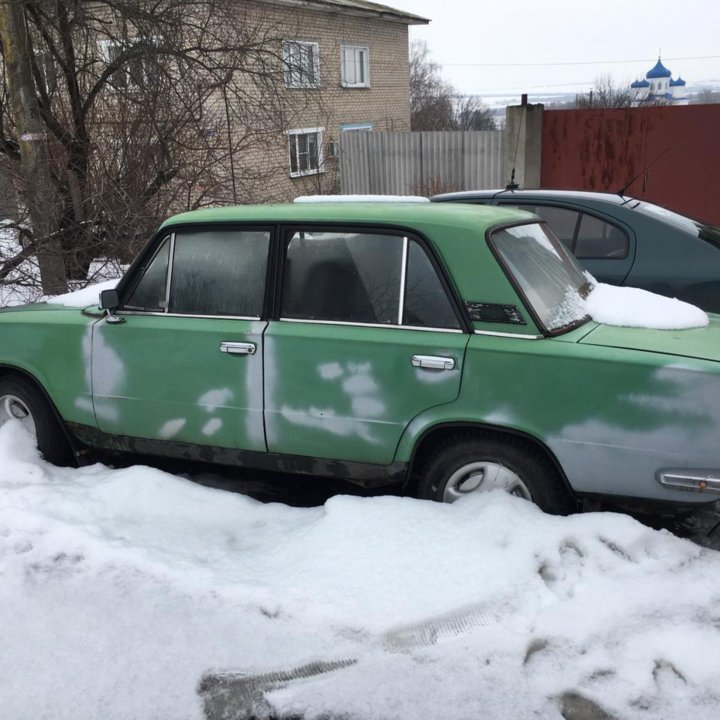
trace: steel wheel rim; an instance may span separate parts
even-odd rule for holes
[[[446,484],[443,493],[443,502],[451,503],[472,493],[481,492],[487,492],[497,489],[501,489],[513,495],[532,501],[531,495],[527,486],[517,474],[502,464],[488,461],[477,461],[462,466],[451,475]]]
[[[18,396],[11,394],[6,394],[0,397],[0,427],[10,420],[17,420],[21,423],[23,427],[35,437],[37,437],[36,427],[30,410],[26,402]]]

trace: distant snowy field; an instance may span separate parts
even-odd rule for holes
[[[0,716],[12,720],[76,720],[201,719],[203,712],[196,685],[209,668],[260,673],[294,668],[315,661],[356,660],[352,666],[308,680],[292,682],[266,696],[276,713],[302,713],[307,718],[336,717],[381,720],[560,719],[561,696],[573,692],[593,701],[617,718],[717,720],[720,706],[720,554],[614,514],[589,514],[565,518],[546,516],[528,502],[497,492],[447,505],[394,497],[334,497],[322,507],[303,509],[259,502],[144,467],[114,470],[99,465],[78,469],[59,469],[42,462],[22,427],[12,422],[0,428]]]

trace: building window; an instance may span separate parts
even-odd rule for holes
[[[319,46],[317,42],[293,41],[283,41],[283,58],[285,69],[285,86],[291,88],[315,88],[320,86],[319,63]]]
[[[137,38],[122,41],[118,40],[104,40],[100,42],[104,60],[108,65],[117,61],[124,52],[133,51],[133,53],[111,77],[108,81],[109,85],[117,89],[127,89],[145,86],[157,79],[157,68],[155,64],[155,49],[156,41],[152,39],[148,40]]]
[[[323,159],[322,144],[324,128],[306,128],[304,129],[296,129],[288,131],[290,163],[290,177],[299,177],[323,172]]]
[[[344,45],[341,49],[341,65],[342,85],[345,87],[369,87],[369,47]]]
[[[343,124],[340,128],[342,132],[365,131],[372,131],[374,127],[373,123],[369,122],[364,123],[357,123]]]

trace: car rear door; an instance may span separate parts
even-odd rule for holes
[[[160,236],[122,292],[121,305],[115,317],[107,317],[93,326],[91,375],[97,426],[106,433],[146,439],[260,451],[265,451],[262,406],[262,334],[266,326],[262,318],[271,229],[218,226],[201,228],[183,227]]]
[[[402,432],[413,417],[432,406],[452,402],[458,395],[468,335],[463,331],[456,303],[428,244],[401,231],[304,226],[285,229],[281,246],[281,281],[277,301],[277,319],[271,320],[265,334],[265,420],[269,451],[278,453],[380,464],[391,464]]]

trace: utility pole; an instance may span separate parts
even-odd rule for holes
[[[21,172],[25,186],[25,196],[31,223],[43,290],[47,295],[67,292],[67,280],[61,244],[53,221],[57,217],[58,197],[51,175],[46,130],[40,114],[31,64],[24,4],[24,0],[0,0],[0,37],[3,49],[3,59],[7,74],[11,105],[17,128],[20,151]]]

